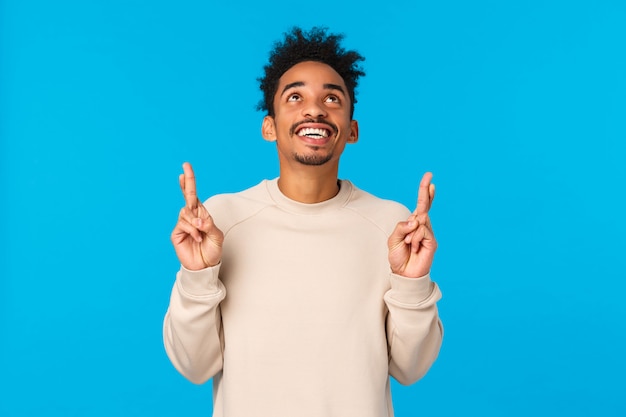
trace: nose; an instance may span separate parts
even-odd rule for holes
[[[327,112],[322,103],[313,100],[309,100],[306,105],[302,107],[302,115],[307,118],[317,119],[320,118],[324,118],[327,116]]]

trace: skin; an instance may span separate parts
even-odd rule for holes
[[[335,196],[338,191],[337,183],[339,159],[347,143],[355,143],[358,139],[358,122],[350,117],[350,100],[346,86],[340,75],[328,65],[317,62],[306,61],[295,65],[283,74],[280,79],[274,101],[275,117],[265,116],[262,126],[262,135],[266,140],[276,142],[280,167],[279,187],[284,194],[293,200],[306,203],[313,203],[327,200]],[[322,140],[311,139],[297,135],[298,127],[320,127],[330,130],[330,136]],[[306,158],[322,160],[329,159],[325,164],[315,166],[299,163],[300,158]],[[298,126],[294,132],[294,125]]]
[[[316,203],[330,199],[338,193],[338,172],[339,160],[346,144],[358,141],[358,123],[350,117],[350,99],[344,81],[334,69],[323,63],[307,61],[294,65],[280,79],[274,101],[275,117],[265,116],[262,125],[262,134],[265,139],[276,143],[280,166],[279,188],[285,195],[293,200],[305,203]],[[185,162],[179,180],[186,204],[180,211],[178,221],[171,235],[171,239],[182,266],[189,270],[198,270],[217,265],[221,258],[224,235],[215,225],[210,215],[197,196],[195,177],[191,165]],[[392,273],[416,279],[425,276],[430,270],[437,245],[428,214],[434,198],[435,190],[431,172],[426,172],[420,183],[416,208],[406,221],[399,222],[388,239],[389,261]],[[305,127],[328,129],[328,138],[298,136],[299,129]]]
[[[223,232],[216,227],[210,215],[197,196],[195,178],[192,166],[186,162],[183,166],[183,173],[179,177],[179,182],[186,204],[180,211],[178,221],[171,235],[171,240],[182,266],[189,270],[198,270],[217,265],[220,262],[224,237]]]

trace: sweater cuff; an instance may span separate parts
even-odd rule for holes
[[[433,303],[432,299],[435,298],[434,302],[438,301],[442,296],[436,284],[431,279],[430,274],[417,278],[409,278],[392,273],[390,277],[391,289],[388,294],[389,298],[398,304],[415,306],[426,303]]]
[[[200,270],[194,271],[189,270],[182,266],[178,274],[178,280],[181,287],[184,292],[190,295],[197,296],[207,296],[214,295],[222,290],[219,281],[219,271],[221,264]]]

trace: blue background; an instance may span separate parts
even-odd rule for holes
[[[257,81],[273,41],[292,25],[324,25],[347,35],[345,46],[359,50],[367,59],[355,116],[360,122],[360,142],[346,148],[340,174],[360,187],[413,208],[419,179],[425,170],[434,171],[438,194],[431,214],[440,245],[432,273],[445,294],[439,308],[447,331],[439,360],[424,379],[411,387],[393,386],[397,416],[626,416],[625,304],[626,250],[623,194],[626,177],[626,3],[622,1],[405,1],[320,3],[126,0],[72,1],[3,0],[0,4],[1,263],[0,268],[0,416],[122,416],[211,415],[211,385],[194,386],[175,372],[162,348],[161,324],[178,264],[168,238],[183,202],[176,180],[183,160],[195,164],[200,196],[243,189],[278,174],[275,146],[261,140]]]

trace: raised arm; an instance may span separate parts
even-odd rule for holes
[[[391,288],[385,295],[385,302],[389,310],[386,327],[390,360],[388,372],[403,384],[410,384],[416,381],[426,373],[438,355],[443,338],[443,328],[439,318],[436,303],[441,297],[441,293],[437,285],[432,281],[429,275],[437,245],[428,214],[434,197],[435,191],[431,173],[426,173],[420,183],[416,208],[406,221],[399,222],[389,238],[388,242],[391,271]]]
[[[177,223],[171,235],[171,239],[182,266],[172,290],[169,307],[164,320],[163,335],[165,348],[169,358],[177,370],[194,383],[203,383],[221,370],[223,361],[222,353],[223,347],[221,324],[220,303],[226,296],[226,291],[218,276],[224,234],[215,225],[209,213],[197,197],[194,173],[190,164],[185,163],[179,181],[185,200],[185,206],[181,209]]]

